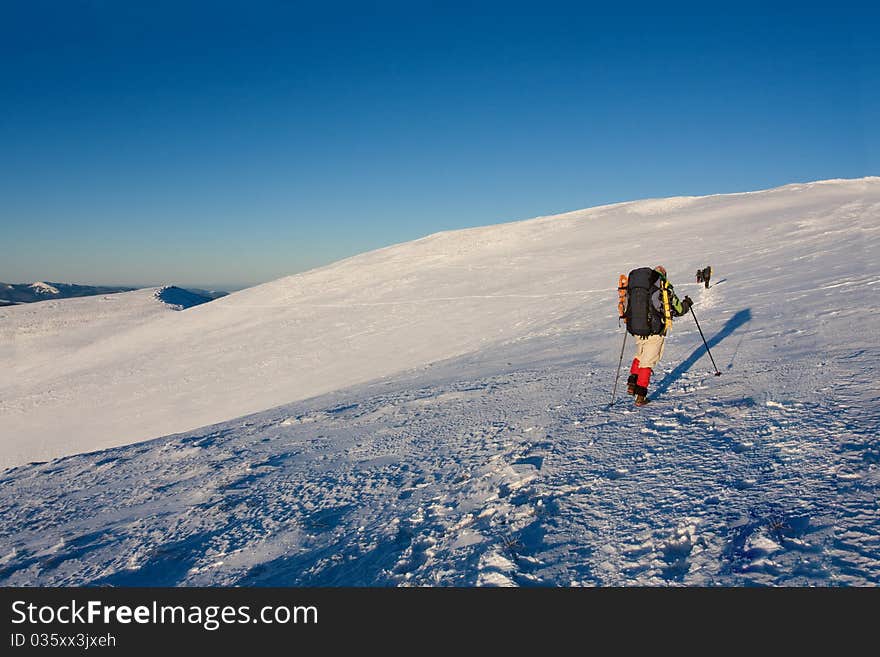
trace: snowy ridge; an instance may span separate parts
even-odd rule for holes
[[[178,311],[193,307],[210,301],[211,299],[193,293],[187,290],[174,286],[163,286],[155,291],[154,295],[157,300],[174,310]]]
[[[874,298],[880,279],[880,178],[798,185],[756,193],[622,204],[522,222],[434,235],[237,293],[184,312],[165,312],[52,359],[66,369],[22,374],[22,387],[5,387],[0,427],[15,421],[29,381],[77,385],[78,402],[88,406],[88,392],[106,395],[94,423],[68,426],[81,447],[95,446],[117,416],[120,441],[134,442],[145,425],[157,430],[166,416],[182,424],[192,420],[199,394],[220,419],[255,390],[262,404],[289,395],[273,408],[147,441],[9,469],[0,480],[0,585],[554,585],[875,585],[880,579],[880,397],[870,381],[880,359]],[[635,266],[665,263],[679,294],[689,294],[722,376],[715,377],[691,317],[677,319],[650,389],[655,403],[637,411],[628,398],[607,409],[622,336],[616,320],[616,275]],[[31,427],[69,419],[51,386],[34,404]],[[129,368],[147,392],[132,399],[113,368]],[[716,274],[709,290],[693,282],[694,271],[710,263]],[[145,363],[154,357],[166,376],[160,380]]]
[[[55,287],[49,284],[42,282],[36,282],[29,285],[30,288],[34,289],[37,293],[41,294],[56,295],[60,294],[60,291]]]
[[[110,336],[121,336],[141,325],[178,308],[161,299],[162,291],[169,288],[146,288],[136,291],[65,299],[56,299],[18,305],[13,308],[0,308],[0,358],[4,363],[9,378],[0,378],[0,388],[22,383],[30,377],[40,380],[51,378],[58,370],[58,362]],[[187,300],[189,293],[179,288],[170,288],[185,293],[180,300]],[[9,445],[5,442],[3,450],[9,450]]]

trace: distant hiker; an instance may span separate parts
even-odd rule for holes
[[[705,288],[708,289],[709,287],[709,283],[712,274],[712,270],[711,266],[704,267],[706,268],[701,269],[696,272],[696,283],[704,283]]]
[[[632,363],[627,389],[628,394],[635,395],[635,404],[640,407],[650,401],[647,397],[647,390],[653,370],[663,355],[665,337],[672,323],[672,318],[685,315],[693,304],[692,300],[686,295],[683,300],[679,300],[667,279],[665,267],[659,265],[654,268],[641,268],[631,271],[627,279],[626,290],[626,306],[624,315],[628,332],[636,337],[637,351]]]

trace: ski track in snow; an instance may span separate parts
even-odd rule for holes
[[[276,409],[201,430],[134,445],[11,469],[0,483],[0,582],[4,585],[293,585],[306,586],[489,585],[869,585],[880,579],[880,515],[878,509],[880,442],[876,437],[877,412],[866,412],[857,382],[868,373],[831,367],[833,361],[848,363],[846,353],[813,360],[794,402],[769,398],[770,379],[786,376],[785,364],[749,362],[717,379],[702,363],[675,380],[653,406],[636,411],[628,398],[607,409],[607,370],[576,364],[529,368],[411,388],[413,380],[393,380]],[[658,373],[658,380],[674,371],[670,365]]]

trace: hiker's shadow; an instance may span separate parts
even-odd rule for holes
[[[677,381],[686,372],[705,354],[706,350],[701,343],[690,355],[673,370],[664,377],[655,390],[653,397],[656,398],[665,393],[673,383]],[[747,308],[738,312],[727,321],[722,329],[707,342],[710,349],[718,344],[737,329],[751,320],[751,311]]]

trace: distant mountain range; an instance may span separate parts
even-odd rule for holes
[[[0,282],[0,306],[34,302],[57,299],[90,296],[132,291],[140,288],[115,286],[92,286],[38,281],[31,283],[10,284]],[[210,300],[224,296],[229,293],[224,291],[206,290],[189,288],[187,291]]]

